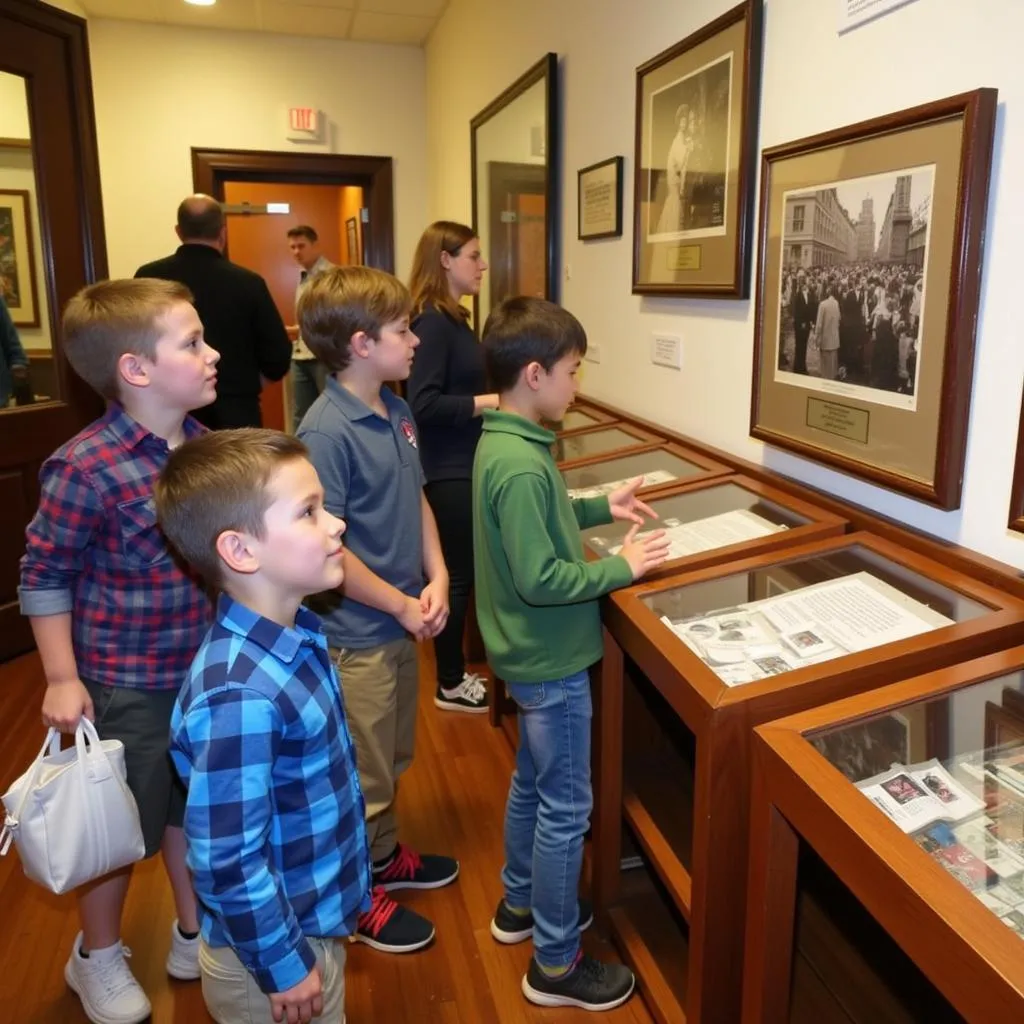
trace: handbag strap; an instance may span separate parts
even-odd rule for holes
[[[22,790],[20,801],[13,815],[8,812],[5,816],[3,827],[0,831],[0,856],[6,855],[13,839],[14,831],[17,827],[28,800],[34,789],[45,758],[48,752],[51,756],[60,751],[60,732],[51,726],[48,731],[45,739],[36,758],[32,764]]]

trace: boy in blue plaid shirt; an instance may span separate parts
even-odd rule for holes
[[[157,515],[170,541],[220,595],[214,624],[199,649],[171,720],[171,755],[188,790],[184,826],[190,867],[201,908],[200,970],[206,1007],[218,1024],[268,1024],[272,1021],[343,1021],[345,953],[338,939],[354,932],[360,912],[368,909],[371,877],[364,804],[340,691],[319,618],[301,605],[304,595],[339,587],[344,577],[342,537],[346,524],[324,508],[322,486],[301,442],[274,430],[242,429],[208,433],[173,452],[156,487]]]

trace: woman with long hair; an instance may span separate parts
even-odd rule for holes
[[[421,236],[414,258],[410,286],[413,300],[412,327],[419,341],[406,391],[418,428],[421,459],[427,481],[425,491],[436,520],[450,580],[448,623],[434,641],[437,664],[436,706],[450,711],[485,712],[488,706],[483,677],[466,671],[462,639],[473,585],[472,467],[485,409],[497,409],[498,395],[487,393],[483,354],[461,299],[478,294],[483,273],[487,268],[475,230],[457,222],[439,221],[430,225]]]

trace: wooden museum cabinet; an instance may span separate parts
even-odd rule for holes
[[[636,973],[644,998],[659,1023],[735,1024],[740,1019],[750,804],[751,746],[756,725],[1024,641],[1024,602],[884,539],[860,532],[814,541],[639,584],[608,596],[605,606],[605,657],[595,677],[594,770],[595,806],[592,820],[591,889],[597,911]]]
[[[855,1024],[968,1021],[978,1024],[1024,1020],[1024,647],[1017,647],[900,682],[758,727],[753,744],[754,780],[751,801],[751,848],[743,1019],[748,1024],[837,1019]]]

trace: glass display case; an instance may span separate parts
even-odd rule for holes
[[[619,456],[599,456],[585,463],[562,468],[562,473],[571,497],[590,497],[608,493],[639,476],[644,476],[644,481],[638,493],[645,496],[655,491],[682,482],[732,474],[730,468],[677,443],[663,443],[654,448]]]
[[[889,541],[864,533],[850,533],[634,586],[611,594],[605,604],[606,650],[595,684],[595,810],[593,818],[592,889],[598,911],[605,917],[659,1019],[734,1024],[739,1019],[748,850],[750,757],[753,726],[1024,640],[1024,602]],[[641,850],[639,867],[622,868],[621,845],[623,821]]]
[[[551,449],[555,460],[562,467],[575,465],[598,457],[650,449],[666,440],[661,436],[628,424],[618,423],[614,424],[602,424],[558,435]]]
[[[561,421],[546,423],[547,427],[559,434],[604,424],[618,422],[617,418],[594,407],[585,402],[576,401],[568,410]]]
[[[749,1023],[798,1019],[811,998],[800,978],[813,973],[822,983],[815,1001],[843,1007],[843,1020],[871,1022],[882,1019],[993,1022],[1024,1019],[1024,646],[930,673],[761,726],[755,731],[743,1020]],[[816,938],[822,931],[837,936],[825,957]]]
[[[672,486],[645,499],[658,517],[651,529],[665,529],[671,540],[670,558],[646,579],[656,578],[812,540],[842,534],[847,526],[845,519],[742,475]],[[588,558],[597,559],[617,554],[632,524],[620,521],[583,531],[584,545]]]

